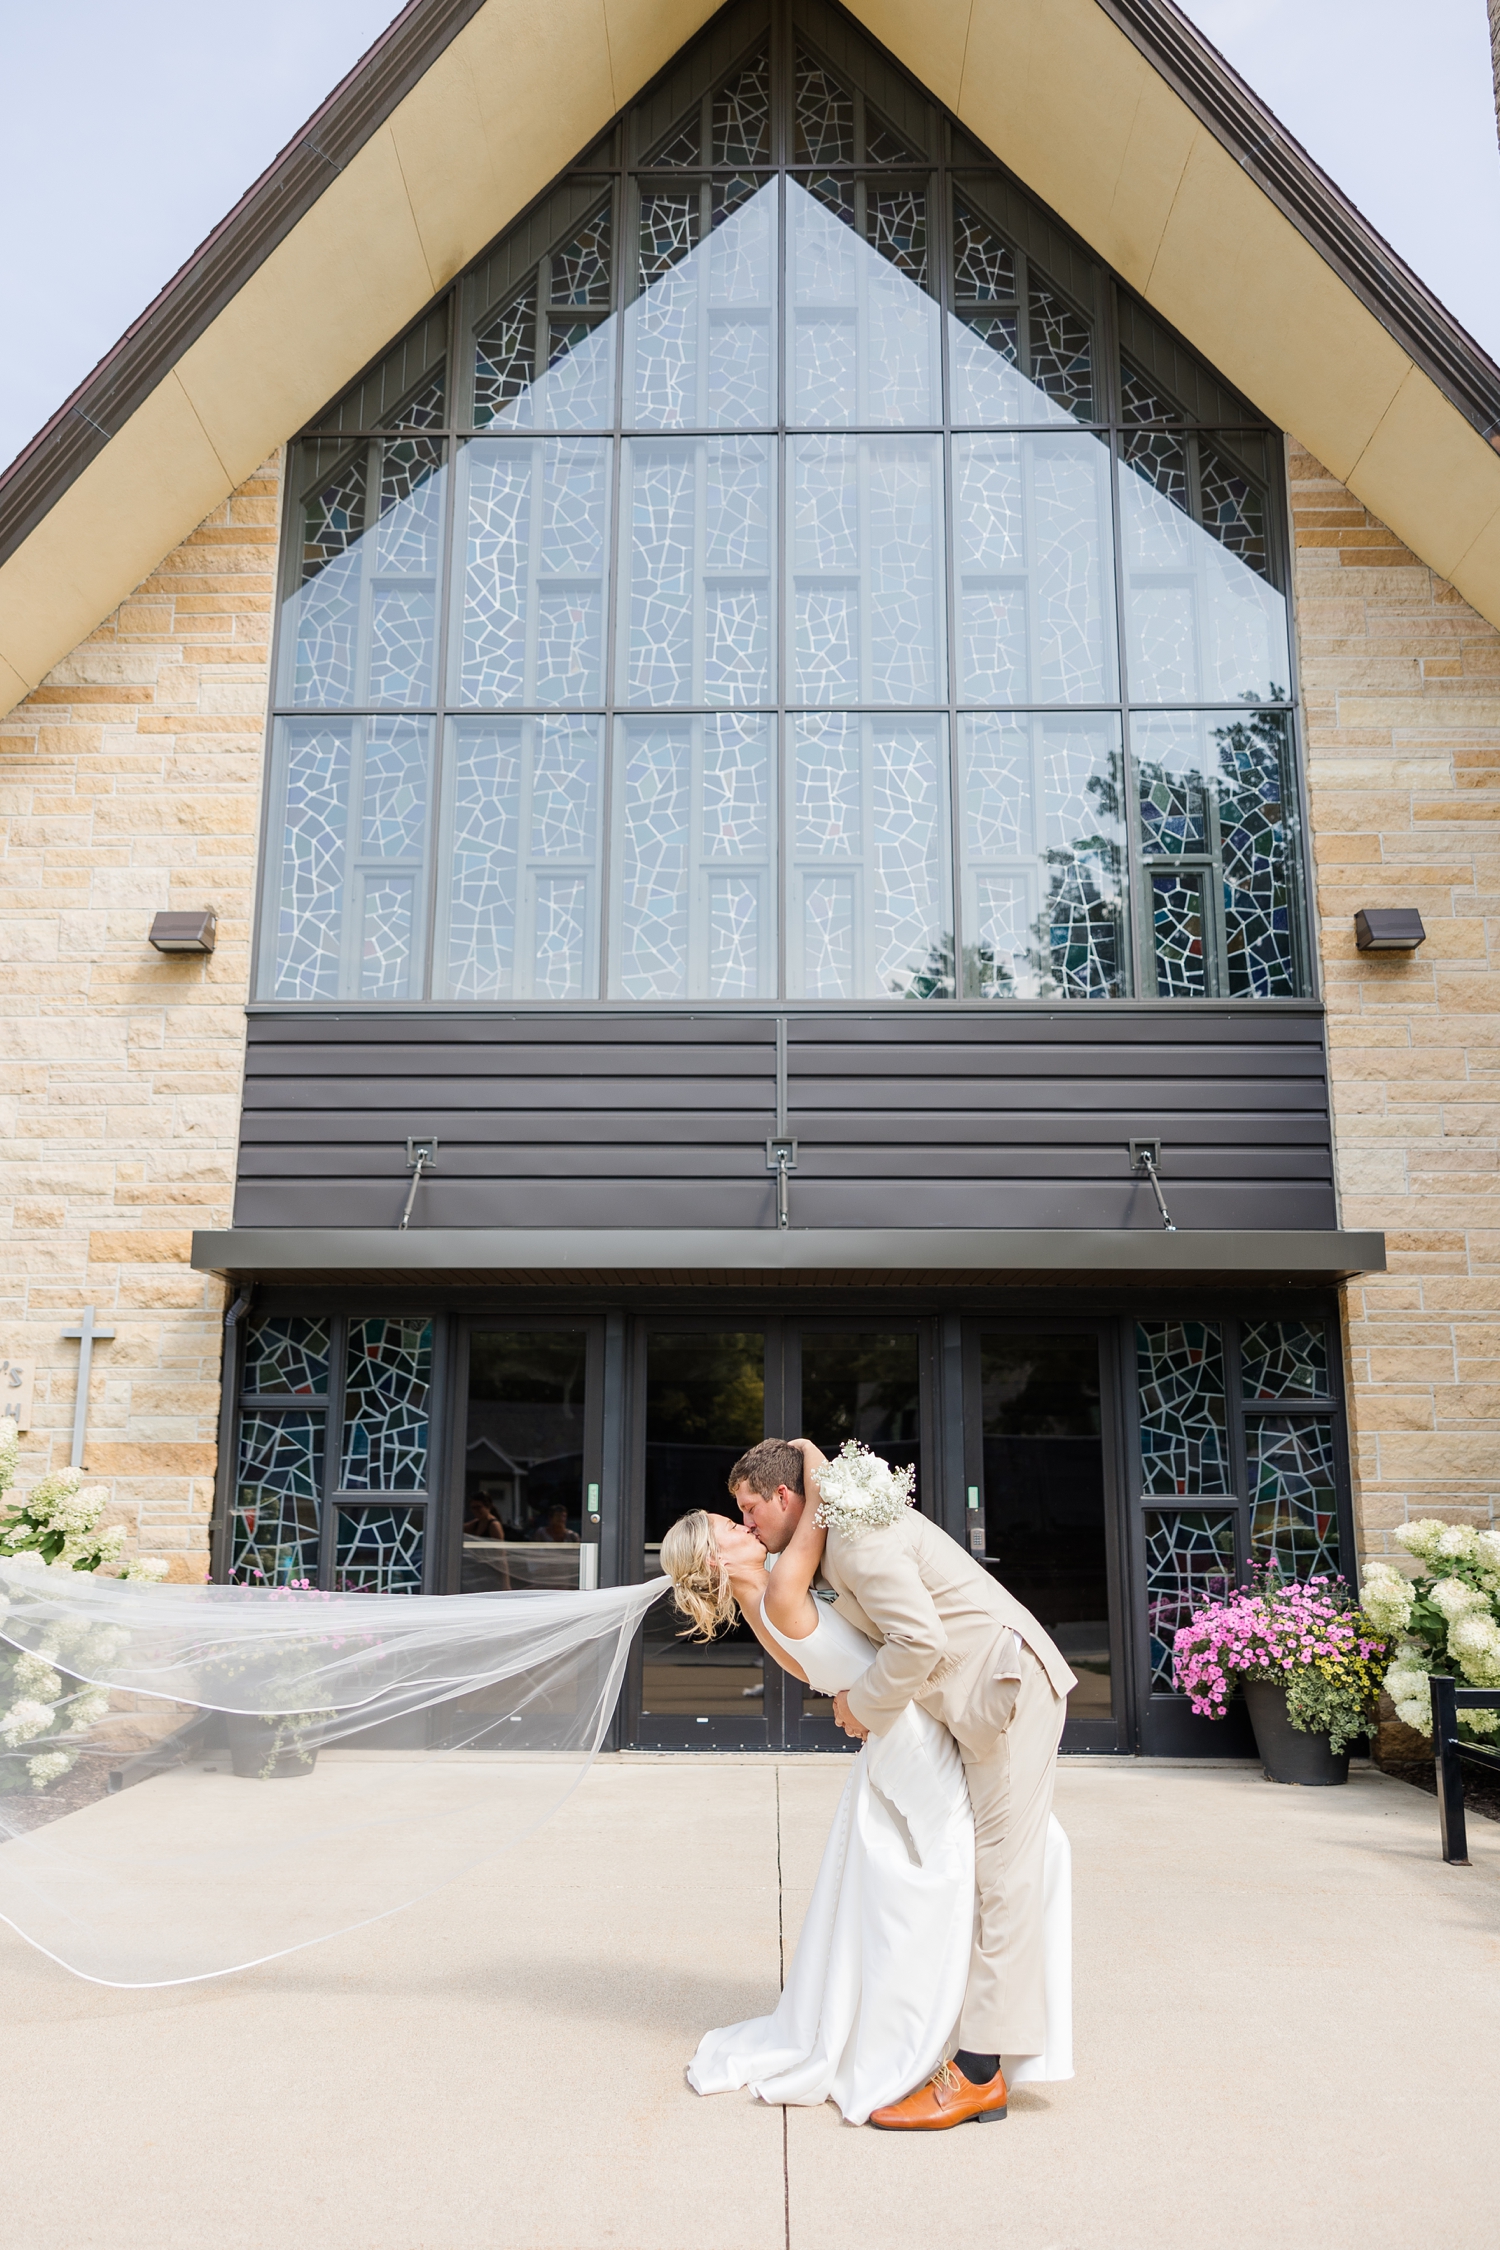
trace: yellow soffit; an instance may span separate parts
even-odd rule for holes
[[[708,0],[487,0],[0,568],[0,710],[8,709],[84,638],[243,479],[362,368],[628,103],[716,11]],[[851,11],[1035,193],[1263,412],[1294,435],[1487,619],[1500,626],[1500,457],[1094,0],[851,0]]]

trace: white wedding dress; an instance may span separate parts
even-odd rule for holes
[[[834,1820],[790,1973],[774,2014],[707,2033],[688,2068],[688,2083],[701,2095],[748,2087],[767,2103],[818,2104],[831,2098],[853,2125],[923,2083],[947,2053],[959,2018],[967,1978],[975,1913],[973,1821],[960,1753],[948,1730],[913,1703],[884,1735],[870,1738],[855,1761]],[[1002,2059],[1008,2084],[1071,2077],[1071,1867],[1067,1838],[1054,1817],[1049,1831],[1045,1871],[1046,2047],[1042,2055]],[[827,1695],[852,1685],[871,1663],[873,1644],[820,1600],[816,1630],[804,1640],[786,1640],[762,1615],[768,1631],[801,1665],[815,1691]]]

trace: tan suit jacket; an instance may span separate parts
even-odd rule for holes
[[[879,1646],[874,1662],[848,1692],[850,1710],[873,1734],[883,1734],[911,1700],[936,1717],[971,1755],[986,1756],[1009,1722],[1016,1692],[1014,1660],[1002,1677],[1002,1637],[1009,1629],[1034,1654],[1058,1698],[1065,1697],[1077,1682],[1057,1648],[1035,1618],[939,1527],[911,1509],[896,1524],[851,1538],[831,1529],[821,1571],[841,1615]]]

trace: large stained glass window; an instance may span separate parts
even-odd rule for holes
[[[848,1002],[1287,998],[1308,989],[1278,434],[1158,322],[848,17],[819,0],[734,0],[646,93],[301,437],[290,458],[258,995],[287,1003]]]
[[[231,1582],[253,1585],[307,1584],[350,1591],[421,1592],[426,1570],[430,1476],[430,1412],[434,1323],[426,1317],[349,1317],[271,1312],[251,1316],[243,1340],[240,1421],[221,1569]]]
[[[1340,1433],[1330,1360],[1331,1323],[1321,1318],[1272,1315],[1237,1319],[1143,1321],[1135,1328],[1141,1526],[1152,1693],[1173,1694],[1172,1637],[1196,1609],[1247,1582],[1252,1569],[1275,1565],[1287,1579],[1338,1575],[1347,1558],[1340,1503]]]

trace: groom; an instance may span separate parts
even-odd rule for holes
[[[1039,1623],[949,1536],[913,1509],[895,1523],[854,1537],[829,1529],[819,1591],[878,1648],[868,1670],[833,1702],[837,1723],[854,1738],[884,1733],[912,1700],[947,1727],[961,1751],[974,1816],[978,1907],[957,2052],[925,2085],[871,2116],[871,2124],[890,2130],[934,2130],[1006,2113],[1007,2093],[999,2057],[1042,2052],[1045,2040],[1043,1964],[1043,1872],[1058,1744],[1074,1675]],[[772,1555],[788,1545],[807,1502],[800,1446],[774,1438],[755,1445],[733,1466],[728,1486],[748,1526]]]

